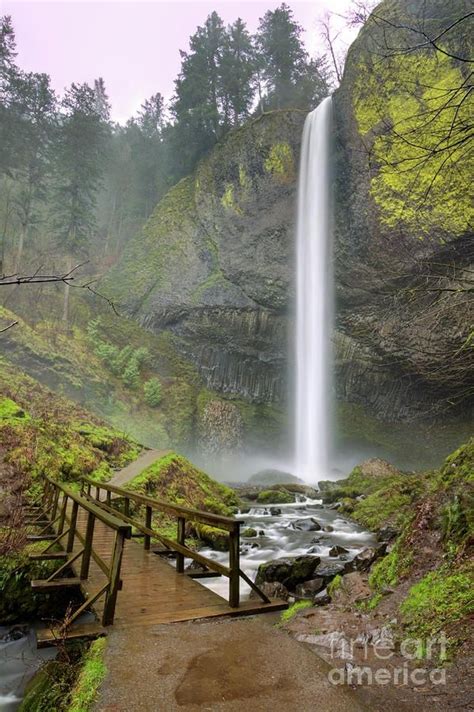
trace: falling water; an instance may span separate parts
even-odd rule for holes
[[[330,266],[330,189],[329,156],[331,112],[331,98],[326,98],[306,119],[303,132],[298,191],[297,241],[297,324],[296,347],[296,415],[295,420],[296,474],[307,482],[313,483],[327,475],[330,437],[329,381],[329,349],[331,273]]]

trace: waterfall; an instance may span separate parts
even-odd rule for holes
[[[330,174],[329,169],[331,106],[331,98],[327,97],[307,116],[303,131],[298,188],[297,245],[296,360],[295,474],[311,484],[328,475],[331,410],[329,406],[330,374],[329,362],[330,346],[331,310],[330,209]]]

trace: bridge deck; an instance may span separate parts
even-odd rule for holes
[[[238,608],[231,608],[226,600],[185,574],[178,574],[173,566],[151,551],[146,551],[142,545],[132,539],[126,541],[123,555],[121,571],[122,587],[118,594],[114,623],[116,627],[159,624],[220,616],[247,615],[287,608],[286,602],[275,600],[268,604],[256,600],[242,601]],[[94,550],[108,565],[113,547],[114,532],[100,521],[96,521],[93,542]],[[98,565],[92,560],[90,566],[89,576],[82,586],[87,594],[94,594],[106,581],[106,577]],[[80,509],[78,517],[78,531],[85,533],[87,513]],[[102,596],[94,605],[94,610],[100,617],[103,610],[104,600]],[[82,547],[76,538],[74,553]],[[73,563],[74,574],[79,575],[78,566],[76,570]]]

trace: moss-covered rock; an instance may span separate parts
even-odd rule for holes
[[[282,489],[277,490],[273,489],[269,489],[260,491],[257,496],[257,502],[261,504],[278,504],[293,503],[295,500],[295,496],[291,493]]]
[[[238,500],[234,492],[228,487],[216,481],[185,458],[175,453],[170,453],[152,464],[138,476],[126,484],[126,489],[179,505],[232,517],[234,509],[238,504]],[[221,550],[228,546],[227,534],[216,528],[197,522],[188,527],[187,535],[196,537],[205,543]],[[154,513],[154,527],[162,534],[176,538],[176,520],[168,515],[160,513]]]

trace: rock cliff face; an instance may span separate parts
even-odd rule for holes
[[[336,123],[336,281],[338,308],[337,386],[340,398],[366,406],[380,418],[389,421],[445,415],[447,411],[471,414],[474,379],[473,349],[469,347],[474,314],[472,299],[474,248],[469,201],[469,165],[467,136],[471,125],[466,88],[467,65],[429,47],[412,51],[425,37],[415,30],[419,28],[432,38],[467,13],[464,0],[447,3],[438,0],[401,2],[386,0],[379,5],[350,49],[342,83],[333,100]],[[461,23],[456,31],[446,34],[443,49],[459,57],[470,56],[467,23]]]
[[[305,114],[298,111],[275,111],[232,133],[203,160],[194,173],[177,184],[158,205],[143,231],[130,245],[119,264],[107,277],[107,291],[142,325],[153,331],[167,330],[173,333],[176,347],[195,364],[210,389],[256,403],[279,402],[285,395],[287,347],[287,311],[292,292],[294,200],[299,143]]]
[[[472,409],[474,378],[472,339],[472,283],[474,248],[468,220],[467,169],[462,148],[438,156],[435,144],[424,144],[426,155],[414,154],[431,131],[438,142],[447,134],[453,118],[467,122],[468,101],[444,105],[451,89],[465,85],[465,65],[429,48],[413,52],[397,52],[381,60],[387,25],[371,18],[350,50],[342,84],[334,96],[335,134],[335,256],[337,319],[335,338],[336,386],[339,400],[388,423],[445,417],[447,409],[466,419]],[[297,166],[304,113],[296,111],[277,111],[264,116],[229,134],[199,165],[194,173],[172,188],[156,208],[145,228],[130,244],[119,263],[106,277],[107,292],[136,320],[151,332],[170,331],[175,347],[197,367],[208,388],[226,397],[258,404],[280,403],[286,399],[286,380],[294,270],[293,249]],[[463,12],[464,0],[447,3],[438,0],[384,1],[375,12],[390,22],[389,46],[410,48],[419,35],[393,29],[393,25],[421,26],[434,34]],[[410,136],[416,137],[418,147],[410,147]],[[469,42],[462,35],[458,46]]]

